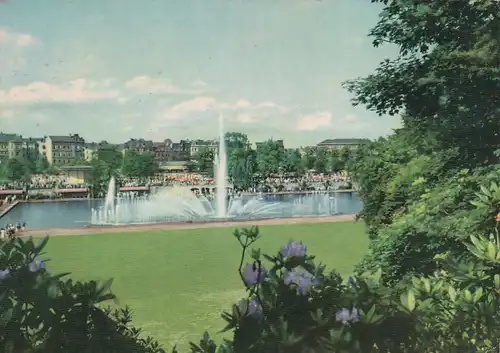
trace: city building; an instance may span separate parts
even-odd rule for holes
[[[15,158],[21,156],[34,160],[38,158],[39,152],[39,143],[43,140],[40,138],[23,138],[22,136],[18,136],[18,137],[9,141],[9,158]]]
[[[9,142],[18,138],[20,137],[16,134],[0,133],[0,160],[4,160],[9,158],[10,153],[9,152]]]
[[[213,140],[192,140],[194,141],[190,141],[190,157],[192,158],[199,152],[203,150],[208,149],[209,151],[216,152],[218,151],[218,142]]]
[[[191,158],[191,142],[188,140],[180,140],[180,142],[173,142],[171,146],[172,161],[189,161]]]
[[[35,158],[38,157],[38,146],[42,139],[36,138],[23,138],[21,135],[0,133],[0,160],[5,159],[15,158],[19,156],[31,157]]]
[[[327,139],[317,144],[317,148],[325,148],[329,150],[336,150],[346,148],[354,150],[365,144],[369,143],[370,141],[369,139],[351,138],[345,139]]]
[[[86,143],[85,146],[84,153],[84,157],[83,159],[88,162],[92,161],[96,155],[98,151],[99,147],[99,143],[92,142],[90,143]]]
[[[39,149],[41,154],[45,155],[50,165],[63,165],[84,159],[85,141],[82,137],[77,134],[71,134],[67,136],[47,136],[39,145]]]
[[[153,152],[153,141],[149,140],[145,140],[141,138],[137,139],[132,138],[120,146],[122,149],[123,153],[127,152],[128,151],[132,151],[140,153],[149,152]]]

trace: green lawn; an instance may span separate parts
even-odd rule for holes
[[[177,230],[62,237],[53,237],[49,242],[46,256],[52,260],[47,266],[53,272],[72,272],[72,278],[81,280],[114,278],[112,289],[118,296],[120,305],[130,305],[134,312],[134,322],[161,342],[167,348],[176,343],[183,349],[190,340],[197,340],[206,328],[212,334],[223,327],[219,312],[226,309],[244,293],[236,270],[240,253],[239,245],[232,235],[232,228],[211,229]],[[338,222],[334,223],[299,224],[264,226],[260,228],[262,238],[255,245],[272,254],[290,239],[301,240],[308,245],[308,251],[329,266],[335,268],[343,274],[348,274],[367,249],[368,242],[362,223]]]

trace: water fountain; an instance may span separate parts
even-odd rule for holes
[[[292,200],[286,201],[279,199],[277,195],[265,196],[239,196],[228,197],[227,183],[228,179],[227,157],[223,124],[223,118],[219,116],[219,149],[214,159],[214,165],[216,188],[214,200],[209,200],[203,195],[197,196],[187,188],[178,186],[157,194],[148,196],[139,196],[134,193],[116,194],[116,181],[114,177],[110,179],[104,205],[91,211],[91,224],[132,224],[153,223],[175,221],[204,221],[212,219],[254,219],[296,217],[325,216],[338,214],[338,195],[332,196],[327,192],[311,192],[299,195],[293,195]]]
[[[217,218],[225,218],[227,215],[227,180],[228,178],[226,146],[224,132],[222,115],[219,115],[219,148],[216,161],[216,169],[215,173],[216,183],[216,196],[215,194]]]

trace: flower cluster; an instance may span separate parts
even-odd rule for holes
[[[29,263],[28,266],[29,271],[35,273],[40,271],[45,268],[45,264],[42,260],[38,259],[35,259]],[[4,280],[6,280],[10,278],[12,274],[10,270],[7,268],[3,270],[0,270],[0,282]]]
[[[264,282],[267,276],[267,271],[259,262],[255,262],[252,264],[247,264],[244,269],[242,274],[244,283],[248,286],[253,286]]]
[[[293,241],[289,241],[285,247],[284,247],[280,250],[280,254],[284,257],[306,257],[307,247],[301,243],[297,243]]]
[[[300,268],[293,269],[289,271],[284,270],[284,283],[287,285],[295,285],[296,291],[298,295],[307,295],[311,287],[318,285],[318,281],[313,275],[303,268],[299,267]]]
[[[349,309],[345,308],[344,308],[340,310],[336,313],[336,321],[340,322],[345,325],[359,321],[359,315],[357,307],[353,307],[351,311]]]

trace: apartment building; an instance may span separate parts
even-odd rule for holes
[[[327,139],[317,144],[317,148],[325,148],[329,150],[336,150],[346,148],[353,150],[357,149],[361,146],[370,142],[370,139],[358,138],[350,138],[346,139]]]
[[[46,136],[39,145],[39,152],[45,155],[50,165],[63,165],[80,160],[84,160],[85,140],[77,134],[71,134],[67,136]]]
[[[0,133],[0,160],[4,160],[8,159],[10,154],[9,151],[9,142],[12,140],[19,138],[19,136],[15,134]]]
[[[140,153],[148,152],[152,152],[153,148],[153,141],[149,140],[141,139],[143,138],[137,139],[132,138],[120,146],[121,147],[123,152],[132,151]]]
[[[199,140],[190,141],[190,157],[193,158],[196,154],[202,150],[207,149],[211,151],[216,152],[218,151],[218,142],[214,140],[201,140],[197,139]]]
[[[152,153],[156,162],[160,165],[170,161],[185,161],[190,159],[190,142],[186,140],[182,140],[179,142],[173,142],[170,138],[160,142],[154,142],[150,140],[138,139],[131,139],[120,146],[124,152],[129,151],[134,151],[139,153],[148,152]]]
[[[23,136],[15,134],[10,134],[0,133],[0,160],[15,158],[22,155],[26,157],[37,157],[39,152],[38,153],[38,148],[39,144],[42,139],[38,138],[23,138]]]
[[[171,151],[172,161],[189,161],[191,157],[191,142],[188,140],[180,140],[180,142],[173,142],[171,145]]]

